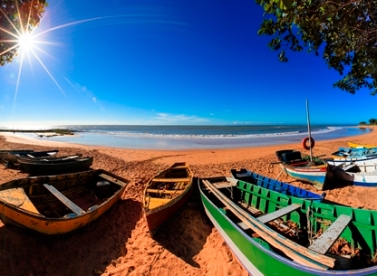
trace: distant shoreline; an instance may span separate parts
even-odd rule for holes
[[[58,129],[34,130],[14,129],[0,129],[0,132],[25,133],[34,133],[38,135],[40,137],[50,137],[54,136],[71,135],[75,135],[75,131],[67,129]]]

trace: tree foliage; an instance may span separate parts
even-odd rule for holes
[[[286,51],[290,50],[298,52],[305,50],[322,56],[329,68],[333,68],[344,77],[333,84],[334,86],[353,94],[361,88],[368,88],[373,96],[377,93],[377,0],[268,0],[256,0],[264,9],[269,16],[264,19],[258,33],[273,36],[269,44],[270,49],[279,51],[279,61],[287,62]]]
[[[17,53],[19,47],[18,43],[18,39],[22,33],[31,32],[39,23],[46,4],[47,6],[46,0],[0,0],[0,65],[2,66],[6,63],[11,62],[13,58]]]

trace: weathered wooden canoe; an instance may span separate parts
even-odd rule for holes
[[[276,151],[276,155],[279,161],[282,168],[287,174],[296,179],[313,184],[314,187],[319,190],[323,190],[327,188],[326,184],[329,178],[328,173],[328,163],[321,159],[314,157],[311,162],[309,156],[303,154],[299,151],[293,150],[280,150]]]
[[[193,190],[193,174],[188,165],[184,162],[180,162],[175,164],[151,179],[150,179],[145,188],[143,199],[143,206],[144,214],[149,230],[151,236],[153,237],[161,225],[162,225],[174,216],[184,205],[189,199]]]
[[[19,169],[32,175],[47,174],[55,174],[72,172],[76,171],[89,169],[93,162],[93,157],[82,157],[74,155],[75,156],[67,156],[56,158],[40,159],[22,158],[18,158],[17,161],[19,165]]]
[[[97,219],[102,215],[119,200],[125,189],[129,181],[104,170],[89,170],[84,172],[56,175],[35,176],[14,180],[0,185],[0,217],[4,224],[15,224],[46,235],[54,235],[65,234],[85,226]]]
[[[239,170],[231,169],[231,176],[236,179],[256,185],[288,195],[306,199],[311,200],[319,200],[319,201],[323,200],[326,194],[324,193],[321,195],[312,192],[293,185],[270,178],[249,170],[243,168]]]
[[[296,275],[377,275],[377,269],[375,257],[377,252],[377,211],[360,209],[316,201],[311,201],[289,196],[248,183],[224,177],[220,183],[217,176],[213,182],[211,178],[203,179],[198,179],[198,186],[204,208],[209,218],[236,256],[251,275],[279,276]]]
[[[329,166],[335,178],[338,180],[345,182],[350,185],[370,187],[377,187],[377,162],[367,162],[365,163],[342,163],[336,166]]]

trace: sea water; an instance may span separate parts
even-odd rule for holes
[[[286,144],[292,144],[301,143],[302,139],[308,136],[308,127],[305,125],[270,125],[228,126],[221,125],[211,126],[173,126],[119,125],[74,125],[69,126],[54,126],[54,128],[61,128],[73,130],[75,135],[47,137],[39,137],[34,133],[17,133],[17,135],[21,135],[39,139],[87,145],[92,145],[123,148],[146,149],[169,149],[173,150],[198,149],[236,148]],[[313,125],[310,132],[312,137],[316,140],[325,140],[358,135],[366,133],[370,131],[367,127],[345,126]]]

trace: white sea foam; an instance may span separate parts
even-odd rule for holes
[[[152,138],[159,138],[182,139],[238,139],[256,138],[263,137],[278,137],[301,136],[307,136],[308,134],[307,132],[297,131],[286,132],[266,133],[244,134],[164,134],[141,132],[113,131],[105,131],[93,130],[87,132],[113,136],[135,138],[139,137]],[[312,135],[328,133],[334,131],[341,129],[341,127],[328,127],[311,132]]]

